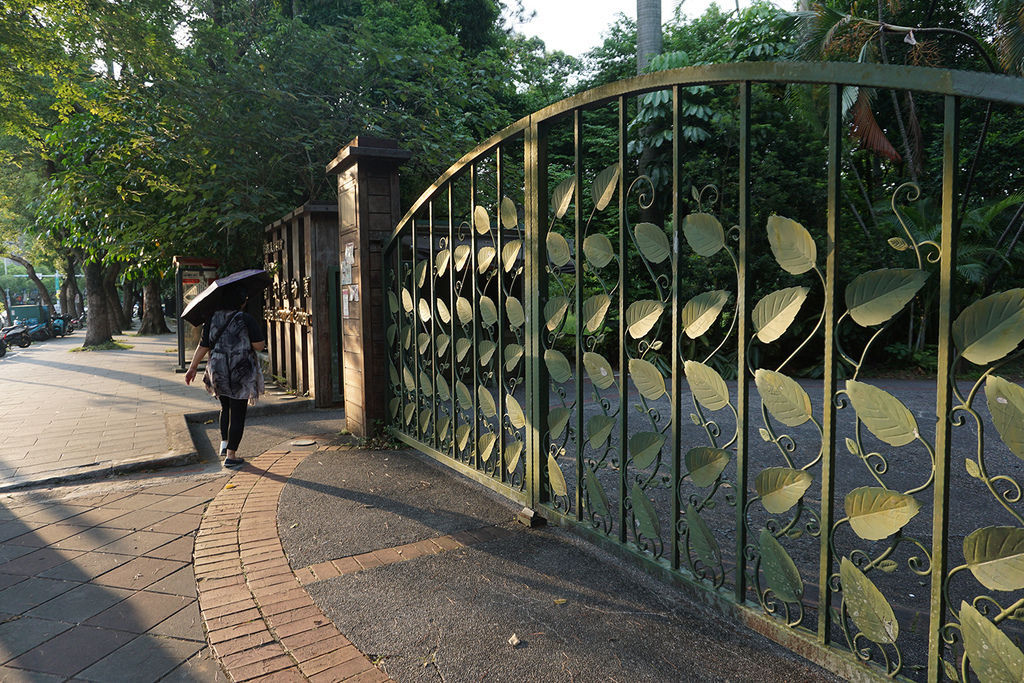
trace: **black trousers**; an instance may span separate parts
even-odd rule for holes
[[[221,439],[227,441],[227,449],[233,451],[237,450],[243,434],[248,403],[247,399],[240,399],[225,397],[219,397],[222,407],[220,415],[220,425]]]

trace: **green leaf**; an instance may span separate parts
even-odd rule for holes
[[[992,526],[975,530],[963,540],[963,548],[965,563],[980,583],[990,590],[1013,591],[1024,588],[1024,529],[1010,526]]]
[[[586,428],[588,440],[592,448],[597,449],[601,448],[610,435],[615,423],[614,418],[602,414],[591,416],[587,423]]]
[[[484,274],[488,269],[494,260],[497,253],[495,247],[487,246],[480,249],[477,256],[477,269],[480,274]]]
[[[449,310],[443,299],[436,299],[437,314],[442,323],[447,324],[451,322],[451,315]]]
[[[586,237],[583,243],[583,250],[588,262],[595,268],[602,268],[608,264],[613,258],[614,254],[612,244],[608,237],[599,233]]]
[[[873,642],[880,644],[895,644],[899,631],[899,625],[891,607],[884,596],[867,576],[847,558],[843,557],[841,562],[840,575],[844,602],[851,619],[863,635]]]
[[[851,317],[859,325],[866,327],[884,323],[901,311],[923,286],[929,275],[926,271],[917,269],[880,269],[861,274],[847,286],[845,294],[846,306]]]
[[[508,297],[505,301],[505,306],[506,320],[510,326],[514,329],[521,327],[525,321],[525,311],[520,301],[515,297]]]
[[[656,510],[640,485],[635,483],[631,490],[632,511],[641,534],[648,539],[661,539],[660,524]]]
[[[650,400],[656,400],[666,393],[665,380],[660,371],[650,362],[639,359],[630,359],[628,364],[630,376],[642,396]]]
[[[553,349],[547,349],[544,353],[544,358],[551,380],[560,384],[564,383],[572,379],[572,371],[568,360],[560,351]]]
[[[755,373],[755,383],[764,404],[772,416],[787,426],[796,427],[810,420],[812,416],[812,408],[809,396],[796,381],[780,373],[759,368]]]
[[[549,232],[546,241],[548,256],[549,260],[555,265],[559,267],[566,265],[571,259],[571,252],[567,241],[561,234],[554,232]]]
[[[812,483],[812,476],[806,471],[783,467],[766,468],[756,476],[755,483],[755,488],[765,509],[772,514],[781,514],[793,507],[803,496]]]
[[[470,350],[472,346],[472,342],[469,338],[463,337],[456,340],[455,346],[456,354],[456,358],[459,362],[463,361]]]
[[[770,343],[781,337],[793,322],[804,302],[809,291],[809,287],[792,287],[771,293],[759,301],[755,306],[752,313],[752,320],[758,338],[764,343]]]
[[[567,297],[554,297],[547,302],[544,309],[544,314],[548,331],[554,331],[560,326],[569,306],[569,301]]]
[[[592,196],[595,206],[598,211],[603,211],[611,200],[618,186],[619,170],[619,165],[615,163],[602,170],[596,177],[592,186]]]
[[[634,232],[639,250],[646,259],[653,263],[661,263],[671,256],[671,247],[663,229],[651,223],[640,223],[635,227]]]
[[[508,242],[503,246],[501,260],[505,272],[510,272],[517,262],[522,246],[522,240],[515,239]]]
[[[482,340],[478,347],[478,362],[483,367],[487,366],[491,359],[496,348],[495,342],[488,340]]]
[[[904,527],[919,512],[920,504],[913,496],[879,487],[859,487],[849,492],[845,498],[845,509],[852,529],[861,539],[873,541],[888,538]]]
[[[583,362],[588,376],[592,383],[597,389],[604,390],[612,386],[615,382],[615,378],[610,363],[602,356],[594,352],[585,352],[583,358]]]
[[[605,294],[600,294],[587,298],[583,303],[582,309],[584,325],[584,330],[588,333],[596,332],[602,325],[606,314],[611,302],[609,296]]]
[[[988,296],[968,306],[954,322],[952,331],[954,341],[964,358],[978,365],[985,365],[1000,359],[1012,351],[1024,338],[1024,287]]]
[[[566,408],[554,408],[548,414],[548,422],[551,435],[551,439],[558,439],[564,430],[568,422],[570,415],[570,411]]]
[[[473,321],[474,313],[472,305],[467,298],[459,296],[456,302],[456,312],[461,323],[461,324],[466,325]]]
[[[471,428],[468,424],[460,425],[456,430],[456,440],[459,451],[463,451],[466,447],[470,436]]]
[[[486,417],[493,417],[497,415],[497,411],[495,401],[493,395],[485,388],[479,385],[477,394],[478,400],[478,407]]]
[[[692,483],[696,486],[703,488],[713,485],[730,461],[730,455],[728,451],[719,448],[703,447],[696,447],[689,450],[685,456],[685,465]]]
[[[644,469],[653,464],[659,453],[666,439],[665,435],[655,432],[638,432],[629,438],[628,445],[629,451],[633,459],[633,463],[636,468]]]
[[[507,229],[512,229],[518,227],[518,213],[515,204],[511,198],[504,196],[500,205],[500,217],[503,227]]]
[[[505,347],[504,355],[505,361],[505,368],[507,372],[511,372],[518,364],[524,353],[524,350],[522,346],[517,344],[510,344]]]
[[[986,380],[985,392],[988,406],[994,424],[1003,442],[1018,457],[1024,460],[1024,389],[1018,385],[998,376],[990,375]]]
[[[486,296],[481,296],[479,302],[479,306],[481,318],[483,325],[489,327],[493,325],[497,322],[497,309],[493,300]]]
[[[759,538],[759,548],[761,559],[761,568],[765,575],[766,582],[771,590],[783,601],[787,603],[798,603],[802,600],[804,587],[800,574],[792,559],[773,534],[766,529],[762,529]]]
[[[451,253],[449,249],[440,250],[435,258],[435,266],[438,277],[443,277],[448,267],[451,257]]]
[[[556,218],[562,218],[568,209],[572,202],[575,188],[575,176],[571,176],[561,182],[554,190],[551,201],[551,205],[554,209]]]
[[[717,371],[702,363],[687,360],[684,365],[685,375],[692,394],[701,405],[710,410],[717,411],[729,405],[729,394],[727,385]]]
[[[914,441],[918,436],[918,426],[912,413],[895,397],[881,389],[858,381],[848,380],[846,384],[846,391],[858,416],[875,436],[887,444],[898,447]]]
[[[511,474],[515,471],[521,456],[523,448],[523,442],[517,439],[510,442],[506,442],[503,458],[505,463],[506,471]]]
[[[470,257],[472,252],[469,245],[458,245],[454,251],[454,263],[456,270],[461,272],[465,267]]]
[[[632,338],[637,339],[642,337],[648,333],[658,321],[664,309],[664,304],[658,301],[650,300],[639,300],[630,304],[626,311],[625,316],[628,332]]]
[[[477,452],[481,460],[488,462],[492,454],[496,440],[496,436],[492,433],[488,433],[479,438],[477,445]]]
[[[700,294],[688,301],[684,306],[681,313],[681,324],[687,336],[692,339],[702,336],[714,323],[729,299],[729,292],[721,289]]]
[[[526,417],[518,401],[510,394],[506,394],[505,398],[506,406],[506,413],[511,424],[517,429],[522,429],[526,424]]]
[[[553,493],[557,496],[567,496],[567,487],[564,475],[554,457],[549,454],[547,459],[548,479]]]
[[[590,507],[594,512],[604,517],[609,516],[610,504],[603,487],[592,469],[588,465],[584,469],[585,483],[588,495],[588,499]]]
[[[961,630],[964,640],[964,647],[971,666],[981,683],[999,683],[1024,680],[1024,653],[1013,643],[1009,637],[974,607],[963,600],[960,607]]]
[[[798,275],[808,271],[816,265],[816,246],[809,232],[800,223],[778,215],[773,215],[768,219],[767,228],[768,238],[772,252],[776,260],[783,269],[792,274]]]
[[[721,565],[721,551],[710,529],[698,513],[692,503],[687,505],[685,516],[688,532],[688,545],[696,554],[703,565],[708,568],[715,568]]]
[[[694,213],[686,216],[683,221],[683,233],[692,250],[700,256],[711,257],[725,246],[725,237],[723,228],[718,219],[708,213]]]
[[[486,208],[477,204],[474,210],[474,224],[478,234],[485,235],[491,231],[490,217]]]

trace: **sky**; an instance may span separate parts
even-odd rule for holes
[[[544,41],[548,50],[560,50],[577,57],[602,42],[602,35],[620,11],[635,20],[636,0],[522,0],[527,13],[536,12],[534,18],[527,23],[515,25],[516,30],[526,35],[536,35]],[[714,0],[683,0],[683,14],[691,18],[699,17]],[[679,0],[662,0],[662,22],[672,17]],[[735,8],[737,0],[717,0],[717,4],[726,10]],[[745,7],[750,4],[750,0],[739,0],[740,7]]]

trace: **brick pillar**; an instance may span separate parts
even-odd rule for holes
[[[362,136],[351,141],[327,167],[327,172],[338,175],[339,252],[342,265],[342,329],[345,414],[349,431],[358,436],[372,436],[378,423],[385,419],[388,380],[386,368],[386,326],[384,318],[384,285],[382,269],[382,248],[401,218],[400,212],[398,167],[412,155],[399,149],[396,141]],[[347,248],[352,245],[351,285],[345,283]],[[348,301],[348,316],[344,314],[344,300]],[[353,302],[353,285],[359,295]]]

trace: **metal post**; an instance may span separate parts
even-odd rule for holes
[[[747,506],[748,444],[749,383],[746,352],[750,335],[747,288],[748,256],[748,236],[750,228],[750,154],[751,150],[750,131],[751,82],[745,81],[739,85],[740,113],[739,142],[739,192],[738,203],[739,215],[737,296],[737,374],[736,515],[736,569],[734,598],[739,605],[745,601],[747,577],[746,573],[745,550],[747,542],[745,512]]]

